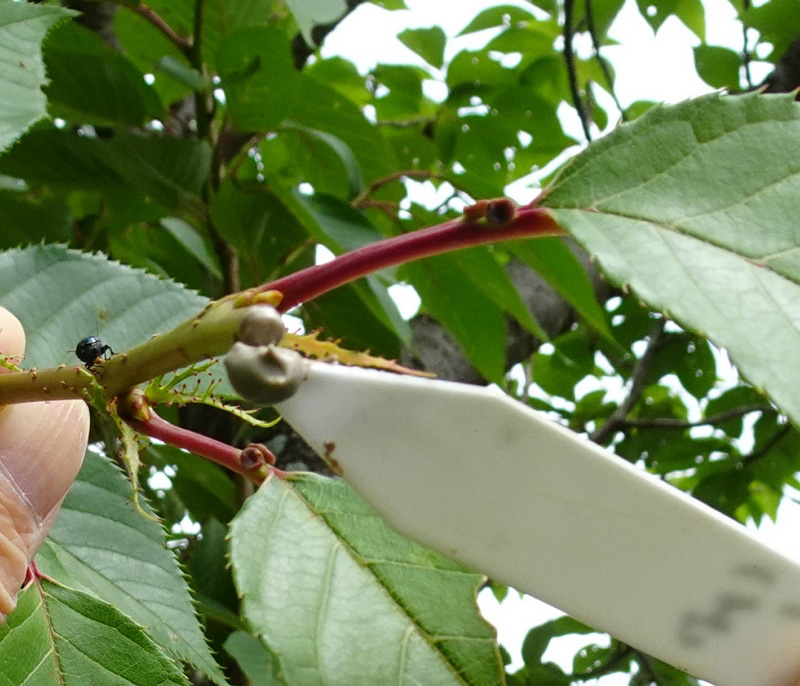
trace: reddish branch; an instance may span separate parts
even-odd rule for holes
[[[166,443],[189,451],[199,456],[204,457],[246,477],[257,483],[262,483],[270,471],[280,472],[274,468],[267,468],[266,463],[274,463],[275,457],[261,444],[248,446],[243,451],[220,441],[171,424],[154,413],[150,411],[150,419],[146,421],[129,418],[125,420],[138,432],[160,440]],[[256,453],[260,453],[262,460],[257,459]]]
[[[495,223],[492,218],[505,214],[511,203],[507,198],[494,201],[485,201],[483,218],[467,220],[462,218],[417,231],[385,239],[345,254],[327,263],[306,268],[260,287],[260,291],[277,290],[284,296],[277,310],[282,312],[344,284],[384,268],[426,257],[477,245],[530,237],[565,234],[546,210],[529,206],[520,208],[504,223]]]

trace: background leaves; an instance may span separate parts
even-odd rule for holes
[[[34,123],[45,116],[47,103],[41,87],[46,82],[41,52],[41,43],[47,33],[53,26],[74,13],[57,7],[29,5],[8,0],[0,2],[0,43],[4,46],[0,52],[0,88],[4,94],[0,107],[0,151],[6,149]]]

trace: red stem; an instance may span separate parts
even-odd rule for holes
[[[136,431],[174,446],[185,449],[195,454],[206,458],[220,465],[245,476],[257,483],[263,482],[270,470],[266,466],[261,466],[255,469],[246,469],[241,462],[241,455],[242,451],[227,444],[217,440],[174,425],[170,423],[151,411],[151,417],[149,421],[127,418],[125,419]]]
[[[548,235],[564,235],[564,231],[544,209],[529,206],[518,209],[515,216],[505,224],[499,225],[488,223],[484,220],[470,221],[460,218],[435,226],[382,240],[340,256],[325,264],[315,265],[278,279],[259,288],[260,291],[275,290],[284,295],[277,309],[282,312],[346,283],[389,266],[462,248],[512,239]]]

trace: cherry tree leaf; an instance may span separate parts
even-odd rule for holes
[[[286,480],[270,479],[247,503],[231,525],[231,559],[245,617],[269,648],[280,658],[281,673],[287,684],[422,683],[429,685],[498,685],[504,683],[502,665],[492,628],[480,617],[474,598],[484,577],[393,532],[344,482],[309,474],[297,475]]]
[[[736,97],[713,95],[671,107],[656,108],[593,145],[567,165],[544,194],[541,204],[552,209],[555,219],[586,246],[612,280],[635,291],[644,301],[727,349],[735,363],[752,384],[766,391],[793,420],[800,421],[800,363],[800,225],[797,220],[800,203],[800,108],[791,95],[766,96],[753,94]]]
[[[149,635],[171,656],[197,666],[217,684],[226,683],[206,644],[194,611],[188,587],[174,556],[164,545],[164,531],[160,525],[136,512],[131,502],[131,485],[109,460],[89,452],[75,482],[69,492],[51,532],[36,559],[44,573],[113,605],[148,629]]]
[[[3,95],[0,99],[0,151],[6,149],[34,123],[47,115],[47,102],[41,87],[46,83],[44,63],[42,57],[41,44],[50,29],[58,22],[76,13],[61,8],[47,5],[37,5],[9,0],[1,0],[0,5],[0,91]]]
[[[4,686],[35,684],[39,686],[82,686],[86,684],[103,684],[107,686],[163,686],[188,683],[180,667],[163,652],[146,634],[143,629],[117,609],[92,596],[43,579],[21,593],[18,606],[0,629],[0,661],[3,666],[1,680]]]

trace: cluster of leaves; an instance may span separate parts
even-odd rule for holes
[[[108,25],[112,46],[55,3],[0,2],[0,170],[0,302],[21,317],[29,337],[25,367],[69,363],[75,342],[94,331],[120,351],[193,315],[211,298],[277,278],[313,263],[319,244],[336,254],[457,216],[466,201],[494,196],[576,144],[556,113],[564,103],[578,110],[588,133],[607,129],[610,117],[597,102],[598,88],[613,96],[613,71],[599,55],[623,0],[490,6],[466,24],[462,36],[487,35],[484,46],[459,51],[439,27],[405,30],[398,38],[423,61],[415,65],[379,64],[365,76],[344,58],[314,56],[304,41],[318,33],[311,16],[337,22],[344,3],[294,0],[155,0],[145,5],[118,3]],[[719,389],[718,355],[695,330],[729,347],[747,376],[797,419],[793,378],[767,361],[797,348],[789,334],[753,345],[754,329],[769,337],[781,325],[799,279],[785,248],[793,243],[792,210],[773,195],[775,240],[766,247],[742,234],[691,221],[693,212],[717,212],[721,226],[752,226],[753,206],[736,204],[769,183],[786,190],[795,178],[797,114],[790,103],[728,105],[715,100],[652,114],[636,128],[594,147],[561,177],[544,200],[618,283],[631,285],[653,308],[678,316],[686,330],[653,313],[627,292],[600,306],[582,265],[560,239],[472,249],[389,270],[306,303],[297,313],[309,329],[320,327],[349,347],[395,358],[412,339],[387,290],[399,280],[414,285],[425,312],[442,323],[483,378],[506,384],[508,317],[542,340],[544,329],[504,268],[512,259],[532,267],[577,310],[579,321],[527,360],[538,393],[517,389],[520,397],[741,521],[774,515],[785,484],[795,485],[798,434],[752,385]],[[473,598],[483,578],[392,533],[342,482],[307,475],[269,484],[243,505],[246,489],[216,466],[165,446],[151,446],[144,455],[163,482],[146,489],[169,534],[131,509],[129,485],[108,458],[116,436],[98,420],[107,447],[91,452],[38,562],[54,580],[29,589],[0,635],[0,663],[15,666],[9,684],[42,674],[42,683],[68,683],[95,672],[107,683],[186,683],[180,660],[219,684],[389,683],[406,678],[436,684],[561,683],[637,666],[639,681],[693,683],[690,678],[616,643],[577,654],[571,676],[542,660],[551,637],[589,631],[568,618],[536,628],[527,637],[522,671],[507,676],[491,630],[480,618]],[[756,290],[780,294],[748,303],[759,326],[731,324],[751,283],[698,284],[686,275],[698,245],[706,262],[735,270],[766,257],[754,270],[770,274]],[[758,8],[735,7],[744,21],[774,46],[773,62],[792,39],[793,0],[772,0]],[[713,87],[748,88],[739,71],[751,58],[703,43],[695,52],[698,73]],[[654,0],[638,6],[655,30],[672,14],[705,40],[704,12],[701,0]],[[435,210],[418,205],[402,178],[430,181],[446,198]],[[772,177],[724,172],[718,188],[703,183],[728,161],[754,168],[769,161]],[[575,33],[591,38],[591,55],[564,54]],[[271,444],[286,462],[302,459],[283,435]],[[651,105],[637,102],[620,114],[633,119]],[[630,392],[609,395],[606,385],[627,382]],[[716,198],[717,206],[698,206],[702,194]],[[434,82],[443,96],[426,96]],[[18,250],[16,245],[62,243]]]

